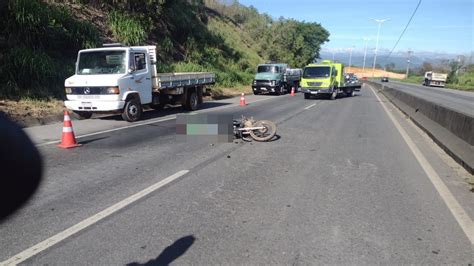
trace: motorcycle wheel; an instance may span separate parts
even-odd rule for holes
[[[265,127],[262,129],[258,129],[252,130],[249,132],[251,137],[255,140],[258,141],[268,141],[272,139],[276,134],[276,125],[272,121],[266,120],[262,120],[255,122],[253,126],[256,127]]]

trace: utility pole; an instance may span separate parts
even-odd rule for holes
[[[363,71],[365,71],[366,58],[367,52],[368,41],[370,41],[370,38],[364,38],[365,45],[363,46],[365,46],[364,51],[363,66]]]
[[[373,66],[372,77],[374,77],[375,68],[377,55],[378,49],[379,38],[380,30],[382,24],[390,19],[391,18],[386,18],[388,19],[371,19],[374,20],[377,24],[378,22],[378,28],[376,40],[376,44],[374,58]]]
[[[407,79],[409,75],[409,70],[410,60],[410,56],[413,51],[408,50],[410,51],[406,52],[408,53],[407,62],[406,76],[405,78]]]
[[[350,52],[349,64],[349,68],[351,72],[352,70],[352,54],[354,47],[350,47],[352,48],[349,48]]]

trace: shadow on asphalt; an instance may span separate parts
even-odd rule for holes
[[[100,137],[92,139],[90,139],[82,141],[78,141],[78,144],[84,145],[87,144],[97,141],[104,139],[109,138],[108,136],[106,137]]]
[[[182,114],[189,113],[192,111],[187,111],[182,108],[180,104],[176,106],[168,106],[161,110],[144,110],[140,119],[140,121],[144,121],[148,120],[176,114]],[[231,104],[232,103],[210,102],[205,102],[199,106],[199,110],[211,109],[222,106]],[[116,115],[112,115],[95,118],[102,120],[112,120],[123,121],[122,116],[118,114]]]
[[[135,262],[127,264],[127,266],[139,266],[146,265],[144,266],[164,265],[168,265],[175,260],[181,256],[192,246],[196,239],[193,235],[189,235],[179,239],[169,246],[165,248],[157,258],[149,261],[143,264]]]
[[[310,99],[308,100],[316,100],[333,101],[331,100],[330,100],[329,96],[325,95],[312,95]],[[362,95],[359,94],[355,94],[354,96],[350,97],[351,96],[346,96],[343,94],[338,94],[338,95],[335,100],[346,99],[357,97]]]

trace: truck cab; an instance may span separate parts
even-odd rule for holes
[[[286,71],[288,66],[285,64],[261,64],[257,66],[257,72],[253,81],[252,85],[252,89],[255,94],[267,93],[280,95],[285,93],[287,89],[286,84],[284,79]]]
[[[80,50],[77,58],[75,74],[64,81],[66,97],[65,106],[74,112],[75,116],[79,118],[90,118],[94,112],[114,112],[121,113],[124,120],[131,122],[139,120],[144,105],[157,109],[162,108],[167,104],[173,104],[180,103],[186,110],[196,110],[203,101],[206,85],[211,85],[215,83],[215,74],[206,72],[192,73],[157,73],[156,64],[156,46],[139,46],[129,47],[118,44],[113,44],[100,48]]]
[[[152,102],[152,76],[156,76],[156,68],[154,60],[154,53],[151,57],[150,49],[154,51],[155,46],[147,47],[109,47],[81,50],[79,51],[76,64],[76,70],[74,75],[65,80],[65,89],[66,97],[65,106],[70,109],[79,116],[85,118],[89,118],[93,112],[108,112],[119,111],[123,109],[128,101],[133,99],[134,103],[140,103],[130,106],[130,111],[133,116],[141,106]]]
[[[330,96],[331,99],[335,99],[339,90],[339,88],[344,86],[344,81],[343,68],[342,64],[338,63],[334,63],[329,60],[324,60],[318,64],[310,64],[305,67],[303,71],[303,75],[301,81],[301,91],[304,93],[305,99],[309,99],[311,95],[316,95],[321,94]]]

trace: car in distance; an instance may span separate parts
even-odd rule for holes
[[[381,80],[381,82],[389,82],[388,77],[382,77]]]

